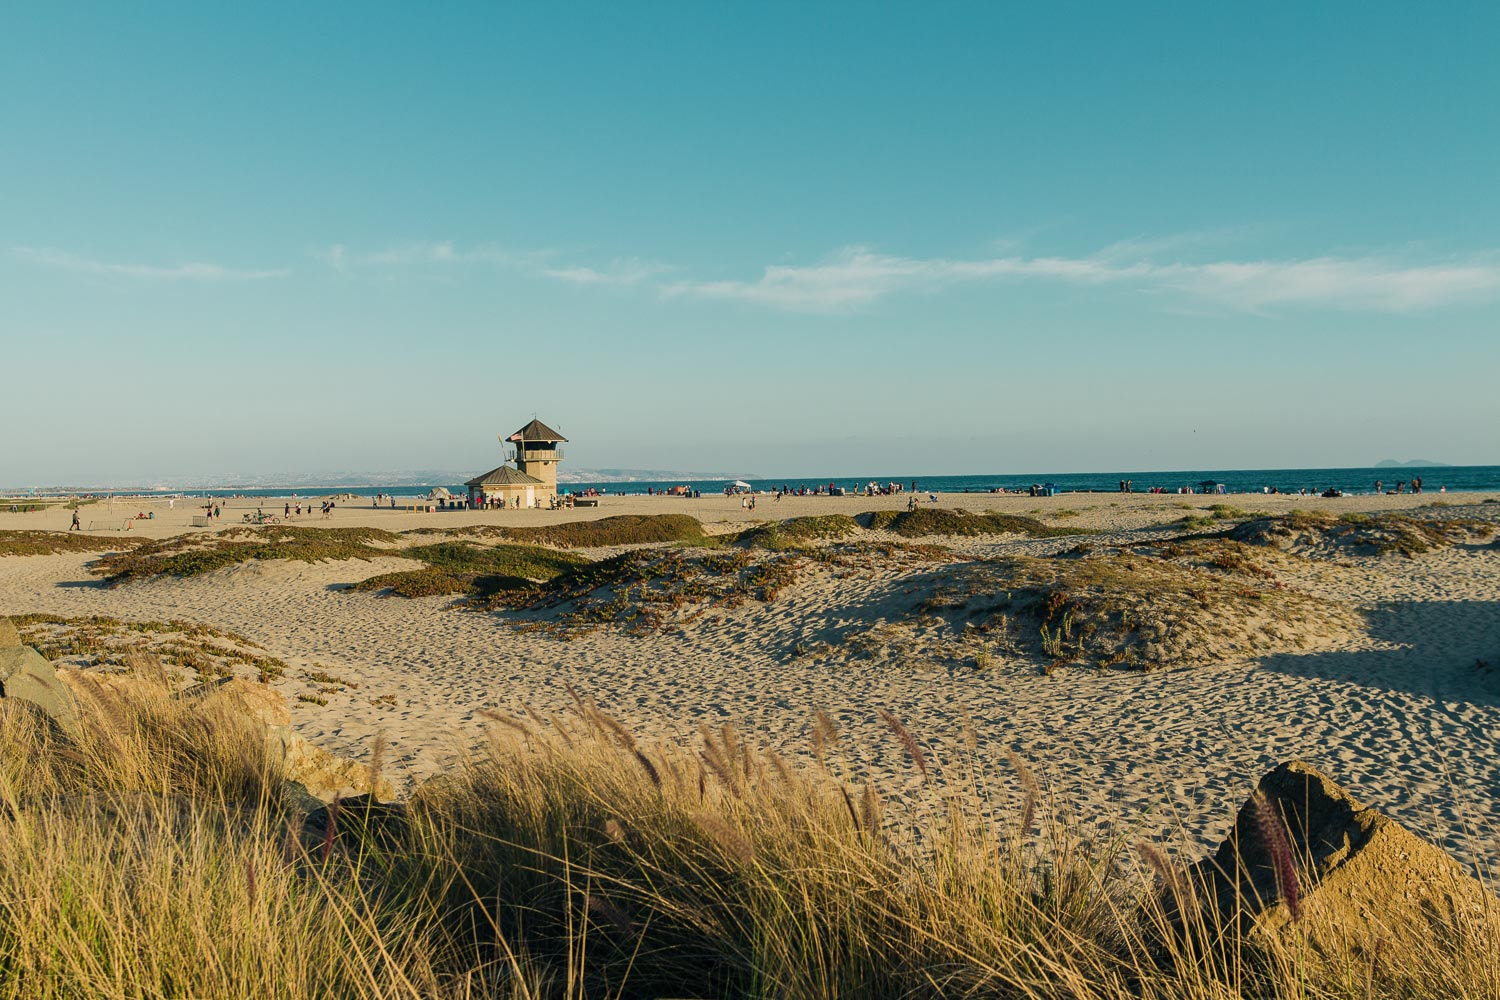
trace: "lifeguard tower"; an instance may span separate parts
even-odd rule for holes
[[[512,435],[499,435],[502,445],[514,445],[514,466],[506,464],[468,481],[471,504],[498,501],[508,506],[531,507],[545,500],[550,502],[557,492],[557,464],[564,456],[558,445],[568,440],[538,420],[534,419]]]
[[[557,495],[557,464],[565,454],[558,445],[568,440],[535,418],[521,429],[501,441],[515,444],[515,462],[518,471],[535,479],[543,485],[537,491],[544,495]]]

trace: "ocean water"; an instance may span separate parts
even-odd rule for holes
[[[1259,493],[1268,486],[1284,492],[1322,490],[1332,487],[1347,493],[1373,493],[1377,479],[1387,491],[1399,481],[1409,484],[1413,476],[1422,477],[1424,493],[1437,493],[1444,485],[1449,492],[1500,491],[1500,466],[1450,466],[1433,468],[1384,468],[1146,471],[1113,471],[1089,473],[1051,473],[918,476],[892,474],[819,478],[800,477],[748,480],[756,489],[773,490],[786,485],[793,488],[832,484],[857,489],[872,481],[882,485],[898,481],[909,490],[914,482],[920,491],[985,493],[997,489],[1027,489],[1030,485],[1052,483],[1062,492],[1118,492],[1120,480],[1131,480],[1134,492],[1143,492],[1159,486],[1173,492],[1184,486],[1197,490],[1203,482],[1223,483],[1229,493]],[[574,491],[594,486],[607,492],[644,493],[648,487],[660,489],[684,483],[664,482],[568,484]],[[723,491],[726,482],[688,482],[684,484],[707,493]]]
[[[1228,493],[1261,493],[1268,485],[1282,492],[1319,491],[1332,487],[1349,494],[1373,494],[1377,479],[1385,490],[1393,489],[1398,481],[1409,484],[1414,475],[1423,478],[1424,494],[1437,494],[1443,486],[1451,493],[1500,491],[1500,465],[1417,468],[1371,468],[1150,471],[1105,471],[1089,473],[1044,472],[1017,474],[1006,473],[936,476],[918,476],[888,472],[861,476],[793,477],[747,480],[758,490],[835,485],[858,491],[871,481],[881,485],[898,481],[909,490],[914,482],[920,491],[986,493],[996,489],[1023,490],[1034,484],[1052,484],[1061,492],[1118,492],[1120,480],[1130,480],[1135,493],[1158,487],[1174,492],[1183,486],[1198,490],[1202,482],[1223,483]],[[410,498],[427,491],[424,487],[371,485],[364,487],[318,487],[157,491],[135,495],[177,494],[261,497],[318,497],[336,492],[371,498],[378,493]],[[722,480],[640,481],[624,483],[560,483],[562,491],[580,492],[592,487],[609,494],[639,494],[684,485],[707,494],[722,492],[728,484]],[[456,496],[467,496],[467,488],[460,484],[449,484],[445,487]]]

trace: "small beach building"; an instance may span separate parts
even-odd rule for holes
[[[538,420],[535,419],[511,435],[500,435],[501,444],[514,444],[514,465],[504,464],[466,482],[471,506],[503,503],[507,506],[528,508],[551,500],[557,494],[557,465],[564,455],[558,445],[568,440]]]

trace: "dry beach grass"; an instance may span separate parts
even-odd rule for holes
[[[1208,916],[1183,925],[1171,916],[1185,878],[1159,845],[1099,839],[1070,823],[1022,759],[995,773],[978,757],[973,733],[943,752],[884,712],[884,739],[903,755],[902,769],[935,794],[910,797],[852,779],[848,738],[827,715],[815,717],[815,762],[800,764],[751,744],[732,725],[704,726],[694,740],[669,745],[643,739],[572,691],[565,713],[487,713],[487,740],[399,807],[352,799],[304,816],[281,794],[281,762],[255,720],[232,712],[203,712],[160,685],[161,666],[140,653],[125,665],[130,682],[105,685],[83,672],[69,677],[83,705],[83,725],[67,736],[12,701],[0,709],[0,996],[380,997],[908,997],[912,996],[1266,998],[1493,997],[1495,938],[1455,924],[1464,941],[1408,934],[1374,954],[1315,951],[1295,938],[1261,936]],[[1019,793],[1016,807],[994,811],[1002,789]]]

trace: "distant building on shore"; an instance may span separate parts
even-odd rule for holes
[[[557,445],[568,442],[566,438],[537,419],[533,420],[512,435],[500,435],[502,445],[515,444],[514,465],[504,464],[467,482],[471,504],[503,503],[511,507],[531,507],[542,502],[548,502],[557,494],[557,464],[563,457],[563,450]]]

